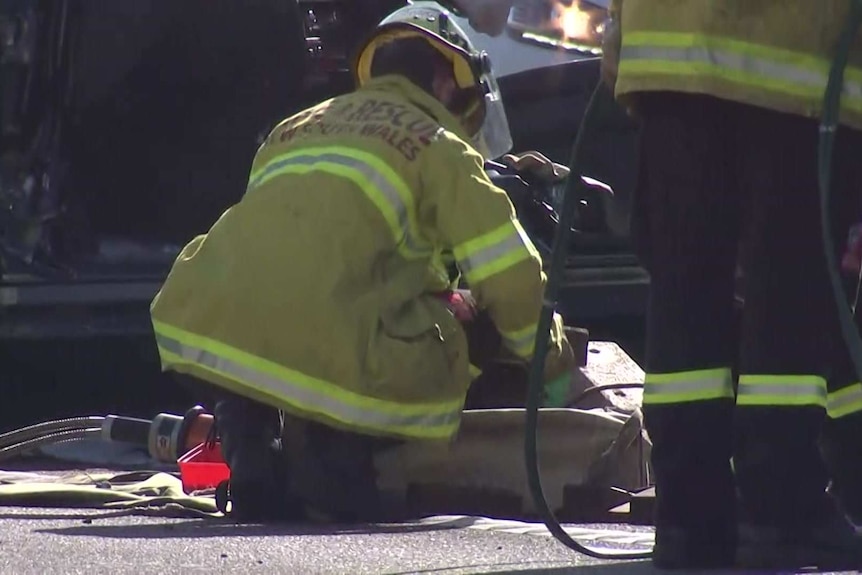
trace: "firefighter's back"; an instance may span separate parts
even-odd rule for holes
[[[278,403],[283,406],[283,381],[294,382],[313,412],[321,403],[315,392],[329,387],[336,396],[346,389],[370,397],[422,403],[445,402],[454,426],[466,389],[466,344],[459,326],[442,305],[428,297],[430,261],[435,249],[420,226],[422,203],[421,170],[423,149],[430,146],[441,126],[397,90],[387,89],[391,84],[412,91],[408,84],[390,78],[360,91],[330,100],[279,123],[257,152],[244,198],[217,221],[207,234],[194,240],[180,255],[152,308],[157,330],[190,342],[199,336],[206,345],[225,350],[244,369],[252,367],[265,375],[256,385],[259,393],[267,378],[278,381]],[[217,368],[201,374],[199,361],[194,373],[233,388],[232,376]],[[441,346],[441,329],[447,343]],[[331,424],[331,412],[323,418]]]

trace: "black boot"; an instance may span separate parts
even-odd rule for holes
[[[284,441],[289,442],[287,458],[292,469],[296,471],[291,477],[292,490],[315,515],[332,522],[346,523],[391,521],[400,520],[400,509],[394,509],[378,490],[374,458],[375,452],[396,445],[397,442],[339,430],[314,422],[298,420],[287,415]]]
[[[277,409],[240,397],[236,396],[218,401],[214,410],[215,424],[220,440],[222,456],[230,469],[230,478],[227,485],[222,487],[219,499],[230,501],[230,509],[220,509],[233,519],[242,522],[252,522],[292,520],[301,518],[300,506],[289,496],[287,471],[281,452],[281,417]]]
[[[848,519],[857,526],[862,526],[862,411],[836,419],[830,419],[825,422],[821,444],[825,461],[831,477],[830,494],[836,498]]]
[[[862,568],[862,540],[826,492],[828,474],[819,450],[818,441],[825,413],[821,407],[773,407],[745,406],[737,408],[735,420],[735,443],[734,464],[740,496],[742,522],[740,526],[737,566],[750,569],[797,569],[805,567],[842,570]]]
[[[653,561],[656,568],[686,570],[730,567],[733,563],[736,540],[735,492],[730,464],[731,444],[730,428],[733,405],[732,400],[714,400],[670,405],[645,405],[644,410],[646,428],[653,443],[651,459],[656,481],[656,538]]]

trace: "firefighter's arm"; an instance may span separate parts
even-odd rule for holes
[[[429,222],[438,243],[451,248],[479,309],[487,311],[501,334],[506,347],[515,355],[526,361],[532,357],[538,320],[542,306],[546,277],[542,269],[541,257],[517,219],[514,208],[506,193],[491,182],[484,170],[482,157],[462,141],[445,134],[427,150],[424,160],[422,175],[424,195],[431,199],[422,208],[424,220]],[[565,338],[561,316],[555,314],[546,366],[546,380],[552,380],[571,371],[572,352]]]

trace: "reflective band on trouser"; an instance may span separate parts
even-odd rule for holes
[[[532,255],[532,244],[526,233],[517,221],[509,221],[492,231],[463,243],[456,247],[453,251],[460,268],[469,283],[476,284],[511,267],[528,258]]]
[[[317,171],[348,179],[361,189],[380,211],[390,229],[402,255],[409,258],[430,257],[432,250],[430,244],[420,238],[412,193],[406,183],[396,172],[377,156],[363,151],[345,147],[322,147],[305,149],[284,154],[274,158],[250,176],[246,194],[277,177],[288,174],[302,174]]]
[[[827,413],[830,418],[836,419],[862,412],[862,383],[855,383],[847,387],[837,391],[829,393],[827,399]]]
[[[826,407],[827,401],[827,386],[825,378],[808,375],[740,375],[737,396],[737,405],[744,406],[809,406]]]
[[[827,83],[830,61],[825,57],[819,57],[723,37],[678,33],[652,32],[627,32],[623,37],[619,68],[620,78],[628,73],[685,76],[710,76],[740,85],[763,89],[790,96],[821,100]],[[842,100],[842,105],[857,112],[862,112],[862,70],[849,66],[845,73]]]
[[[732,399],[734,396],[732,380],[732,373],[730,368],[717,368],[713,369],[670,373],[646,373],[645,379],[643,403],[653,405],[686,403],[727,398]]]
[[[221,343],[154,321],[157,344],[164,364],[194,365],[306,412],[320,414],[347,425],[372,431],[420,439],[448,439],[457,429],[463,406],[463,399],[421,404],[392,402],[360,395],[246,353]]]

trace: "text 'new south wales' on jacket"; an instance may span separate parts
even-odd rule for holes
[[[456,432],[470,380],[464,330],[433,292],[450,287],[445,272],[437,264],[443,251],[452,251],[479,304],[489,311],[510,350],[525,359],[531,357],[545,281],[539,255],[517,221],[510,199],[486,177],[481,156],[467,144],[457,121],[440,103],[399,76],[378,77],[358,91],[328,101],[280,122],[257,152],[244,198],[225,212],[206,234],[195,238],[183,249],[150,309],[164,369],[187,373],[300,416],[361,433],[418,439],[447,440]],[[563,358],[565,341],[559,316],[555,318],[548,366]]]

